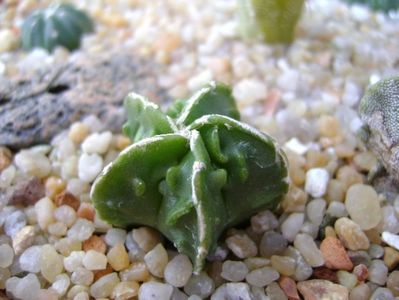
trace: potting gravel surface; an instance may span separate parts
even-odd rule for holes
[[[5,1],[0,7],[0,77],[42,68],[60,61],[77,59],[81,53],[97,53],[116,48],[132,51],[136,56],[159,62],[157,84],[168,91],[171,98],[186,98],[210,80],[221,81],[231,85],[244,121],[274,136],[286,151],[289,160],[290,188],[277,212],[263,211],[252,217],[246,227],[229,229],[223,237],[217,250],[209,259],[205,270],[198,275],[192,275],[192,264],[186,256],[178,253],[153,228],[139,227],[128,231],[107,225],[96,215],[89,194],[92,183],[103,167],[113,160],[131,142],[121,134],[109,132],[97,117],[90,115],[61,132],[47,145],[39,145],[13,152],[4,147],[0,148],[0,286],[4,298],[30,300],[75,299],[157,299],[161,300],[232,299],[399,299],[399,200],[397,186],[385,176],[370,185],[366,174],[377,167],[377,160],[356,137],[356,132],[362,124],[355,109],[367,85],[399,72],[399,14],[385,15],[332,0],[310,0],[298,27],[297,40],[289,47],[264,45],[260,38],[246,39],[240,35],[236,1],[129,0],[75,1],[78,7],[85,9],[97,22],[96,34],[85,37],[81,50],[72,53],[60,48],[51,55],[41,50],[25,53],[17,50],[19,30],[23,17],[39,5],[33,0]]]

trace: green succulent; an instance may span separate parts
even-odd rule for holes
[[[364,123],[363,127],[359,130],[359,135],[368,148],[374,152],[386,170],[399,180],[399,90],[399,76],[382,80],[369,87],[366,91],[360,102],[359,109],[359,113],[361,118]]]
[[[245,220],[261,209],[274,209],[287,190],[287,163],[285,155],[272,138],[239,121],[239,115],[230,88],[219,84],[211,83],[184,102],[179,101],[166,115],[160,108],[143,97],[132,93],[125,100],[128,120],[124,127],[124,131],[134,142],[109,165],[95,181],[91,193],[95,207],[101,218],[114,225],[124,227],[135,225],[146,225],[157,229],[173,242],[178,251],[189,256],[193,262],[195,272],[199,272],[203,267],[206,256],[214,251],[218,239],[224,230]]]
[[[346,0],[346,2],[351,3],[356,3],[368,5],[371,8],[375,10],[380,10],[386,12],[399,9],[399,1],[397,0]]]
[[[36,48],[43,48],[51,52],[56,46],[63,46],[71,51],[79,48],[83,34],[93,32],[94,28],[92,21],[83,11],[79,10],[68,4],[57,4],[42,10],[38,10],[32,13],[24,22],[21,31],[22,46],[26,50],[30,50]]]

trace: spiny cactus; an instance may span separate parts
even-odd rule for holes
[[[197,273],[203,268],[206,256],[215,249],[217,240],[225,229],[241,222],[260,210],[275,208],[288,187],[287,178],[287,162],[284,154],[277,146],[272,138],[239,121],[239,115],[229,88],[225,86],[211,83],[184,103],[180,102],[175,107],[170,115],[165,114],[154,104],[136,94],[130,94],[125,100],[125,107],[128,113],[128,120],[123,130],[135,143],[122,152],[117,159],[106,168],[94,183],[91,194],[95,206],[102,219],[117,226],[146,225],[156,228],[172,241],[178,250],[191,258]]]

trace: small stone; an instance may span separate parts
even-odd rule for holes
[[[62,192],[65,188],[65,183],[60,177],[54,176],[49,176],[45,181],[45,195],[51,199],[54,199],[56,195]]]
[[[327,201],[331,203],[334,202],[342,202],[344,201],[346,188],[342,182],[336,179],[331,179],[328,184],[327,191],[325,197]]]
[[[293,276],[295,280],[299,281],[303,281],[307,279],[311,276],[313,271],[312,268],[297,249],[291,246],[290,246],[284,251],[284,255],[294,258],[296,263],[296,268],[295,272]]]
[[[28,272],[32,273],[36,273],[40,272],[41,266],[41,246],[31,246],[24,251],[19,258],[19,261],[21,269]]]
[[[383,299],[390,300],[394,300],[394,297],[392,293],[389,289],[381,287],[378,287],[373,293],[370,298],[370,300],[378,300]]]
[[[270,260],[262,257],[252,257],[245,259],[244,262],[248,268],[248,269],[252,271],[252,270],[260,268],[266,266],[270,264]]]
[[[369,248],[368,252],[371,258],[379,258],[383,257],[384,253],[384,248],[381,246],[377,244],[371,244]]]
[[[76,197],[78,197],[82,194],[89,191],[89,184],[86,182],[78,178],[71,178],[68,182],[66,188],[67,191],[71,193]]]
[[[51,164],[49,159],[44,155],[38,152],[31,151],[27,150],[22,150],[15,155],[14,161],[17,167],[23,172],[27,174],[32,176],[36,176],[40,178],[45,178],[50,174],[51,170]]]
[[[287,247],[288,243],[286,239],[279,233],[272,231],[267,231],[263,235],[259,245],[259,251],[261,256],[267,258],[272,256],[273,255],[279,255],[283,253],[283,252]]]
[[[29,274],[19,280],[18,284],[17,284],[13,293],[14,296],[19,299],[26,300],[32,299],[32,295],[36,295],[39,292],[40,288],[40,283],[36,275],[34,274]]]
[[[359,173],[352,167],[347,165],[345,165],[338,169],[336,176],[337,180],[339,180],[343,185],[345,190],[346,190],[351,186],[358,183],[362,184],[363,182],[363,176]]]
[[[35,236],[35,230],[33,226],[25,226],[15,234],[15,235],[12,242],[14,251],[16,255],[20,255],[24,250],[33,244]]]
[[[252,299],[252,295],[248,284],[240,282],[241,283],[228,283],[224,284],[217,289],[213,295],[212,294],[211,300],[237,299]]]
[[[363,282],[367,279],[368,275],[368,267],[363,264],[359,264],[358,266],[357,264],[353,270],[353,274],[356,275],[357,279],[359,282]]]
[[[64,256],[68,256],[73,251],[80,251],[82,248],[82,243],[79,241],[73,238],[61,238],[60,240],[56,241],[54,245],[57,251],[63,255]]]
[[[92,221],[94,220],[95,210],[92,204],[84,202],[82,203],[81,203],[78,210],[77,209],[77,214],[78,218],[81,218],[86,219],[90,221]]]
[[[164,270],[168,262],[168,258],[167,253],[165,249],[162,244],[159,244],[156,246],[144,256],[144,260],[151,274],[160,278],[163,278],[164,274]]]
[[[213,280],[204,272],[201,272],[197,275],[192,275],[188,282],[187,283],[184,287],[184,292],[189,295],[197,295],[201,297],[203,299],[208,297],[211,295],[215,288],[215,284]]]
[[[358,283],[356,275],[343,270],[339,270],[337,273],[337,277],[338,281],[339,284],[346,287],[349,291],[353,289],[356,285]]]
[[[360,284],[355,287],[350,291],[349,300],[360,300],[369,299],[371,295],[371,292],[370,288],[367,284],[363,283],[361,284]]]
[[[377,193],[375,191],[372,187],[362,184],[353,184],[347,191],[345,202],[346,208],[352,220],[358,224],[363,230],[367,230],[373,228],[378,225],[381,220],[382,215]]]
[[[88,291],[89,291],[88,287],[80,285],[75,285],[68,291],[67,295],[67,299],[73,299],[75,300],[75,297],[78,295],[82,295],[83,293],[83,297],[86,295],[88,295]],[[85,299],[86,300],[90,298]]]
[[[0,173],[5,169],[9,167],[12,161],[12,153],[8,148],[4,147],[0,147]]]
[[[246,78],[251,76],[255,69],[255,67],[253,64],[246,56],[242,55],[238,55],[233,58],[232,63],[232,67],[234,75],[240,78]]]
[[[62,223],[66,225],[69,228],[74,224],[77,218],[77,216],[76,212],[71,206],[67,205],[61,205],[54,210],[54,217],[57,221]]]
[[[4,29],[0,30],[0,53],[9,52],[10,52],[18,48],[19,42],[20,44],[19,39],[17,34],[11,29]]]
[[[244,259],[244,258],[253,257],[257,255],[257,248],[255,243],[252,239],[251,240],[247,234],[236,234],[232,236],[231,236],[226,239],[226,244],[229,249],[239,258]]]
[[[339,239],[332,237],[328,237],[324,239],[320,245],[320,250],[322,253],[325,261],[325,265],[329,268],[337,270],[345,270],[349,271],[353,269],[353,264],[350,259],[344,247]]]
[[[283,276],[281,276],[278,282],[280,287],[288,298],[290,300],[300,300],[295,281],[289,277]]]
[[[49,234],[54,235],[52,236],[60,237],[65,236],[66,233],[68,229],[66,225],[64,223],[58,222],[54,222],[56,223],[53,223],[48,226],[48,230]]]
[[[398,234],[399,232],[399,220],[397,214],[397,213],[394,207],[390,205],[387,205],[381,208],[382,214],[382,219],[379,225],[378,224],[378,228],[382,227],[382,231],[387,231],[394,234]]]
[[[374,168],[375,168],[378,162],[376,157],[372,152],[368,151],[364,152],[357,153],[354,157],[353,160],[356,166],[362,171],[364,171],[368,172]]]
[[[106,268],[107,264],[107,257],[102,253],[98,252],[94,250],[90,250],[85,253],[85,254],[82,260],[83,265],[86,269],[91,270],[102,270]]]
[[[138,296],[140,286],[137,282],[133,281],[124,281],[126,282],[121,282],[116,285],[112,293],[111,298],[117,300],[126,300],[131,299],[137,296]]]
[[[278,221],[277,219],[271,211],[267,210],[257,214],[251,218],[251,227],[255,233],[262,233],[269,230],[273,230],[277,228],[278,226]]]
[[[262,99],[266,98],[267,92],[266,85],[262,82],[255,79],[244,79],[236,84],[233,88],[233,95],[237,100],[239,104],[241,103],[250,104]]]
[[[390,270],[394,269],[399,263],[399,252],[396,250],[390,247],[385,247],[384,250],[384,259],[383,257],[384,262],[388,268]]]
[[[54,222],[54,218],[53,214],[56,207],[52,201],[47,197],[45,197],[41,199],[35,204],[35,209],[37,217],[37,221],[41,229],[46,230],[47,230],[48,225]]]
[[[306,174],[305,191],[310,194],[313,198],[319,198],[323,196],[326,192],[329,179],[329,174],[327,170],[323,168],[313,168],[308,170]]]
[[[318,267],[313,270],[313,276],[311,276],[315,279],[321,279],[336,283],[338,282],[337,272],[328,268],[324,266],[320,267]]]
[[[248,274],[249,270],[246,264],[240,261],[232,261],[228,260],[224,262],[223,261],[221,276],[228,281],[237,282],[244,280],[246,275]]]
[[[13,238],[22,228],[26,225],[27,221],[26,215],[21,211],[20,210],[16,210],[7,215],[4,222],[3,229],[6,235]]]
[[[390,246],[395,249],[399,251],[399,235],[390,233],[391,232],[384,231],[381,236],[383,241]]]
[[[67,205],[71,207],[76,211],[77,211],[80,205],[80,201],[71,193],[66,191],[63,191],[56,196],[54,202],[58,207],[63,205]]]
[[[96,153],[92,154],[82,153],[79,159],[78,166],[78,174],[80,179],[87,182],[92,182],[98,175],[101,171],[103,167],[103,159],[97,154]]]
[[[62,256],[57,253],[53,246],[46,244],[48,245],[43,245],[41,251],[41,257],[40,261],[41,271],[42,276],[49,282],[52,283],[55,281],[57,275],[59,275],[63,270],[63,261]]]
[[[399,271],[397,270],[396,270],[389,274],[386,285],[391,291],[395,297],[398,297],[399,295]]]
[[[83,265],[83,259],[85,255],[85,252],[83,251],[72,251],[69,256],[65,257],[64,258],[64,267],[67,271],[72,273],[73,272]]]
[[[337,234],[340,239],[343,243],[345,247],[351,250],[357,250],[368,249],[370,244],[368,239],[364,232],[363,232],[358,224],[347,218],[344,217],[337,220],[334,227]]]
[[[62,274],[57,275],[50,289],[56,292],[59,297],[61,297],[65,295],[70,285],[70,279],[68,275],[64,273]]]
[[[375,283],[379,285],[383,285],[386,283],[388,274],[388,269],[387,267],[382,260],[373,260],[370,265],[368,269],[368,280]]]
[[[305,259],[312,267],[316,267],[320,266],[324,264],[324,259],[322,253],[317,247],[312,237],[307,234],[299,234],[295,237],[294,244],[295,248],[297,248],[301,254],[302,254]]]
[[[359,264],[363,264],[367,266],[367,267],[370,266],[371,262],[371,259],[367,252],[365,251],[359,250],[361,251],[348,251],[348,255],[355,266]]]
[[[324,115],[320,117],[318,121],[318,125],[320,136],[331,138],[335,137],[336,136],[340,133],[340,125],[338,119],[333,116],[328,115]]]
[[[267,296],[271,299],[275,299],[288,300],[288,298],[278,284],[274,282],[273,282],[266,287],[266,292]]]
[[[332,201],[334,202],[330,202],[326,213],[332,217],[339,218],[348,216],[348,212],[347,212],[345,204],[340,202]]]
[[[81,285],[90,286],[92,283],[94,279],[94,275],[92,271],[86,269],[81,267],[78,267],[71,275],[71,279],[72,283],[79,285]]]
[[[129,268],[122,271],[119,274],[122,281],[131,281],[144,282],[149,280],[150,274],[147,267],[145,263],[143,262],[137,261],[139,262],[133,262],[129,267]]]
[[[119,243],[111,248],[108,253],[107,256],[108,261],[114,270],[119,271],[126,269],[129,265],[129,258],[128,253],[127,253],[123,243]]]
[[[170,300],[173,292],[173,288],[171,285],[158,282],[144,282],[140,287],[138,297],[141,300]]]
[[[104,240],[107,245],[111,247],[121,243],[124,243],[126,239],[127,234],[125,230],[123,229],[116,228],[112,228],[110,229],[109,229],[104,237]]]
[[[281,230],[282,234],[287,241],[291,242],[293,241],[300,230],[304,222],[305,218],[305,217],[304,213],[292,213],[287,217],[281,225]]]
[[[320,226],[323,220],[324,214],[325,216],[326,206],[326,201],[322,199],[314,199],[307,204],[306,209],[306,214],[308,218],[311,222],[317,226]]]
[[[84,251],[86,252],[90,250],[94,250],[100,253],[105,253],[107,247],[103,239],[96,235],[92,235],[90,238],[84,241],[82,246]]]
[[[261,267],[263,268],[256,269],[250,272],[246,275],[246,281],[251,285],[259,287],[263,287],[278,279],[280,277],[279,273],[275,270],[269,267]]]
[[[31,178],[17,182],[10,192],[9,200],[8,201],[9,205],[21,205],[26,206],[33,205],[40,199],[45,196],[45,191],[44,186],[41,181],[38,177],[31,177]]]
[[[287,213],[294,212],[300,212],[304,211],[305,207],[305,205],[308,199],[308,195],[301,189],[293,185],[292,184],[289,188],[288,192],[284,197],[281,204],[282,209]]]
[[[36,300],[58,300],[59,298],[58,294],[54,291],[50,289],[40,289],[37,294]]]
[[[183,254],[178,254],[171,260],[167,264],[164,271],[164,275],[165,281],[175,287],[183,287],[188,281],[193,271],[193,267],[191,262],[187,256]],[[242,264],[246,267],[244,263]]]
[[[349,297],[347,288],[337,284],[332,283],[328,281],[324,280],[315,279],[315,280],[304,281],[297,284],[298,289],[303,296],[306,300],[317,299],[322,299],[327,298],[325,299],[345,300]]]
[[[112,267],[108,264],[107,264],[105,269],[99,270],[95,270],[93,271],[94,275],[94,282],[95,282],[99,279],[106,275],[111,274],[113,271]]]
[[[14,258],[14,252],[12,248],[7,244],[2,244],[4,245],[0,245],[0,268],[5,268],[9,267],[12,263]]]
[[[80,143],[86,138],[90,131],[89,127],[84,123],[80,122],[74,122],[70,127],[68,135],[69,139],[78,144]]]
[[[83,142],[81,146],[83,151],[86,153],[91,154],[95,153],[100,154],[104,154],[108,151],[110,144],[112,140],[112,133],[108,131],[101,133],[93,133],[87,137],[86,138]]]
[[[106,275],[97,280],[90,288],[90,295],[96,298],[105,298],[110,297],[114,289],[120,282],[117,273],[114,272]]]
[[[78,219],[74,224],[68,231],[67,235],[68,237],[76,239],[80,241],[84,241],[90,238],[90,237],[93,233],[95,229],[94,225],[92,222],[85,219]]]
[[[288,256],[283,256],[273,255],[271,258],[271,266],[282,275],[289,276],[293,275],[295,273],[296,265],[295,259],[292,258]]]

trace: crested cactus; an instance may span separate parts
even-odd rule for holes
[[[215,249],[217,240],[225,229],[241,222],[260,210],[276,208],[282,196],[287,190],[287,162],[284,154],[277,146],[272,138],[239,121],[239,115],[229,88],[225,86],[212,83],[198,92],[185,103],[179,102],[169,115],[163,113],[158,107],[139,95],[131,94],[125,99],[125,107],[128,113],[128,120],[123,130],[135,142],[120,154],[99,176],[94,183],[91,194],[95,206],[102,219],[117,226],[146,225],[156,228],[172,241],[179,251],[189,256],[193,262],[195,273],[203,268],[206,256]]]
[[[22,27],[22,45],[25,50],[30,50],[34,48],[43,48],[51,52],[56,46],[63,46],[71,51],[80,47],[81,39],[83,34],[92,32],[94,28],[91,20],[84,12],[79,10],[68,4],[57,4],[43,10],[37,10],[26,19]]]
[[[364,124],[359,133],[359,135],[368,148],[374,152],[382,164],[389,173],[399,180],[399,76],[388,78],[380,81],[368,88],[359,105],[359,113]]]

